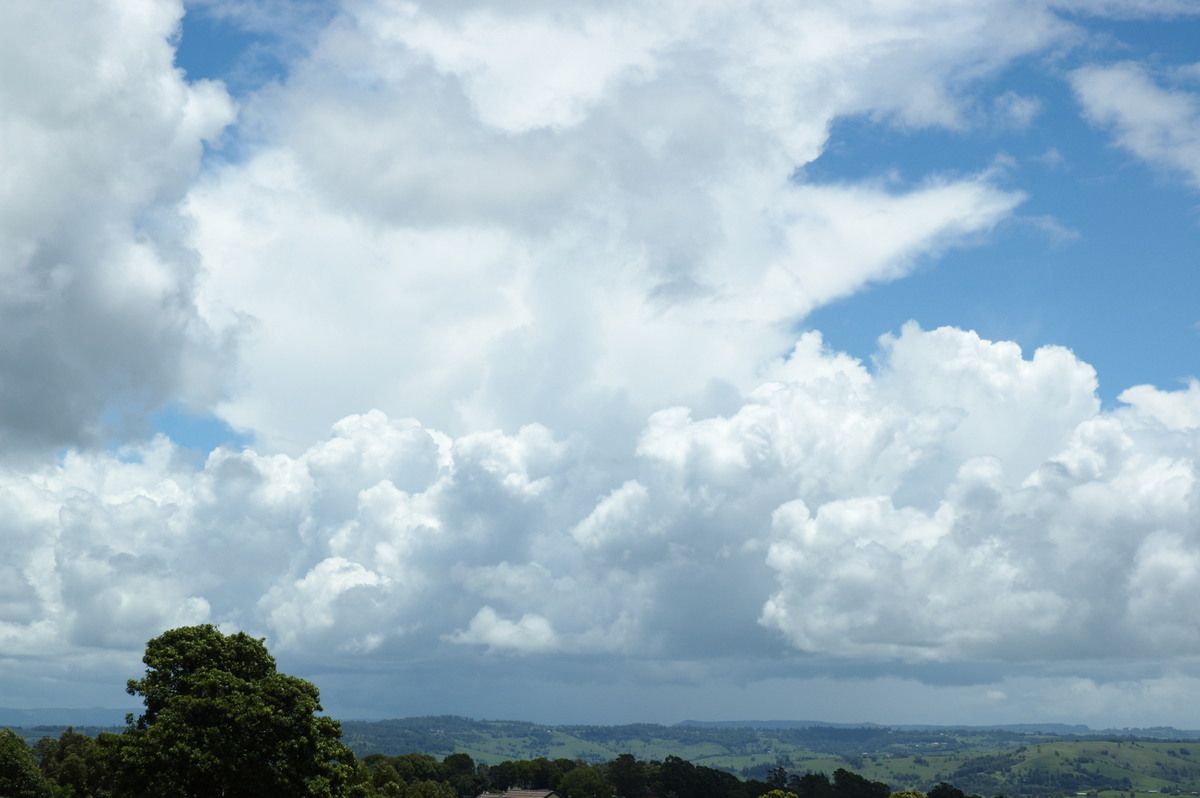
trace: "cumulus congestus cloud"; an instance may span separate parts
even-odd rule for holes
[[[146,624],[205,619],[268,630],[281,648],[352,652],[399,646],[486,646],[493,650],[655,655],[669,660],[716,655],[735,645],[779,658],[796,653],[883,661],[1012,660],[1192,657],[1200,644],[1174,611],[1196,588],[1197,427],[1162,409],[1169,402],[1196,402],[1195,392],[1144,391],[1116,411],[1098,409],[1093,371],[1064,350],[1042,349],[1026,360],[1015,347],[951,329],[922,331],[914,326],[886,342],[880,371],[826,350],[811,333],[731,415],[695,419],[684,406],[657,412],[644,428],[623,481],[605,490],[584,449],[534,424],[512,435],[479,432],[456,438],[375,411],[339,421],[330,438],[296,457],[217,450],[199,471],[177,464],[165,439],[145,446],[134,463],[103,454],[73,455],[61,466],[6,484],[4,503],[30,527],[18,566],[32,576],[52,562],[57,582],[29,599],[28,624],[9,624],[12,639],[35,647],[47,622],[77,643],[94,644],[97,625],[87,612],[105,611],[113,642],[142,633]]]
[[[16,690],[90,694],[81,673],[122,684],[144,641],[170,626],[207,621],[268,636],[273,651],[328,679],[331,706],[377,707],[360,681],[415,673],[405,696],[425,711],[500,714],[571,685],[582,708],[623,706],[613,696],[679,691],[652,719],[682,718],[698,685],[733,717],[741,695],[762,696],[782,683],[793,696],[833,680],[986,710],[1130,718],[1140,698],[1167,712],[1196,684],[1200,640],[1191,622],[1200,585],[1200,388],[1141,385],[1102,392],[1103,375],[1065,346],[1025,346],[953,319],[1005,317],[1002,292],[1037,294],[1043,278],[971,292],[976,256],[1037,227],[1066,250],[1096,228],[1030,174],[1071,174],[1083,153],[1057,137],[1065,102],[1083,130],[1195,182],[1195,67],[1103,60],[1087,14],[1183,15],[1179,3],[910,2],[428,3],[139,0],[101,3],[16,1],[0,26],[5,157],[0,160],[0,458],[0,676]],[[281,71],[225,84],[192,76],[174,63],[187,12],[274,42]],[[943,304],[912,302],[914,322],[871,326],[874,352],[841,353],[805,321],[821,310],[909,281]],[[249,446],[190,452],[147,419],[168,404],[203,412],[243,433]],[[996,325],[1027,341],[1038,324],[1017,316]],[[869,158],[876,133],[895,147],[894,165]],[[940,143],[915,155],[922,134]],[[398,698],[384,713],[411,714]]]
[[[0,272],[5,286],[0,301],[0,446],[8,454],[97,441],[104,433],[171,400],[202,407],[220,395],[225,358],[233,341],[226,331],[205,325],[195,306],[195,278],[200,265],[186,241],[186,225],[177,209],[200,165],[203,142],[213,142],[234,118],[234,104],[218,83],[186,81],[173,64],[174,51],[168,40],[183,10],[176,3],[17,3],[6,7],[0,33],[4,50],[0,100],[4,121],[4,178],[0,183]]]
[[[321,435],[332,419],[364,403],[450,431],[544,423],[561,434],[619,424],[631,435],[648,413],[682,398],[697,402],[717,382],[748,390],[762,364],[791,346],[789,326],[814,308],[874,283],[900,278],[926,257],[993,229],[1021,201],[1022,193],[1000,186],[993,173],[930,177],[909,188],[878,180],[814,183],[793,176],[821,153],[832,121],[840,115],[877,112],[916,124],[958,124],[960,85],[1056,38],[1061,26],[1047,14],[998,49],[971,46],[1005,15],[989,5],[944,18],[915,8],[872,14],[785,11],[767,4],[758,16],[703,2],[640,10],[584,4],[523,5],[502,13],[489,4],[411,6],[354,3],[324,31],[309,60],[246,111],[266,129],[251,158],[208,174],[189,196],[195,243],[211,273],[200,299],[213,324],[227,323],[234,308],[260,323],[243,359],[246,388],[222,407],[226,419],[292,451]],[[291,402],[313,369],[327,377],[319,394]],[[289,290],[277,290],[278,264],[286,264]]]

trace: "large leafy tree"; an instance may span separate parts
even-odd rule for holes
[[[118,792],[139,798],[341,798],[349,793],[349,782],[354,778],[353,753],[340,742],[340,724],[320,714],[319,692],[310,682],[280,673],[262,641],[241,633],[226,635],[211,624],[173,629],[148,642],[143,662],[148,666],[144,678],[128,681],[127,692],[143,697],[146,711],[113,741]]]

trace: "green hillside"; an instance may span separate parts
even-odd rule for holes
[[[661,760],[672,755],[747,778],[765,779],[772,768],[781,767],[790,773],[825,772],[846,768],[896,789],[927,790],[941,780],[982,796],[1074,796],[1079,793],[1099,793],[1111,798],[1170,793],[1200,794],[1200,741],[970,729],[893,729],[882,727],[725,728],[641,724],[621,726],[539,726],[532,723],[477,721],[452,716],[374,722],[343,721],[346,742],[359,753],[426,753],[440,757],[461,751],[486,764],[541,757],[606,762],[626,752],[641,760]]]
[[[786,724],[755,728],[706,725],[541,726],[526,722],[473,720],[450,715],[371,722],[343,720],[344,740],[361,758],[371,754],[428,754],[440,760],[453,753],[467,753],[474,762],[486,765],[539,758],[604,763],[627,753],[642,761],[662,761],[672,756],[735,774],[740,778],[767,781],[770,774],[832,773],[841,767],[890,786],[893,791],[916,789],[924,792],[945,781],[970,794],[1016,798],[1160,798],[1165,794],[1200,795],[1200,741],[1194,732],[1176,732],[1178,739],[1162,739],[1170,730],[1149,730],[1154,736],[1123,734],[1085,734],[985,729],[850,727]],[[17,730],[30,745],[43,736],[57,737],[62,728],[45,726]],[[78,728],[92,736],[101,729]]]

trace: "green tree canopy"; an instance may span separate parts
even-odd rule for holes
[[[37,767],[33,754],[24,739],[8,728],[0,730],[0,796],[7,798],[52,798],[52,789]]]
[[[143,661],[147,667],[145,677],[127,682],[128,693],[142,696],[147,710],[120,735],[114,738],[116,775],[121,791],[137,798],[208,798],[342,798],[354,776],[353,753],[340,742],[341,730],[337,721],[315,714],[321,710],[317,688],[307,681],[279,673],[262,640],[240,633],[226,635],[210,624],[171,630],[148,642]]]
[[[69,791],[70,798],[90,798],[101,793],[104,789],[103,782],[107,774],[107,763],[103,760],[104,750],[92,737],[74,731],[69,725],[57,739],[45,736],[37,742],[33,748],[34,755],[43,774],[53,783]]]
[[[608,798],[612,795],[613,789],[601,771],[596,767],[584,765],[580,765],[563,774],[558,790],[568,798]]]
[[[833,774],[833,786],[835,798],[889,798],[891,791],[889,786],[882,782],[871,781],[860,775],[839,767]]]
[[[607,775],[617,795],[623,798],[640,798],[647,792],[647,776],[645,763],[641,762],[628,753],[623,753],[607,764]]]
[[[965,793],[960,789],[944,781],[937,784],[929,790],[927,794],[928,798],[965,798]]]

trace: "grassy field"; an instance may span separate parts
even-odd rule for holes
[[[987,796],[1021,794],[1032,785],[1049,785],[1056,794],[1098,793],[1115,798],[1128,798],[1131,794],[1160,795],[1166,792],[1194,793],[1200,791],[1200,746],[1169,742],[1090,741],[1061,741],[1039,743],[986,754],[927,754],[915,756],[866,755],[855,770],[868,778],[886,782],[895,789],[911,788],[924,789],[940,781],[947,781],[965,790]],[[829,759],[815,758],[797,763],[805,769],[826,770],[833,764]]]

